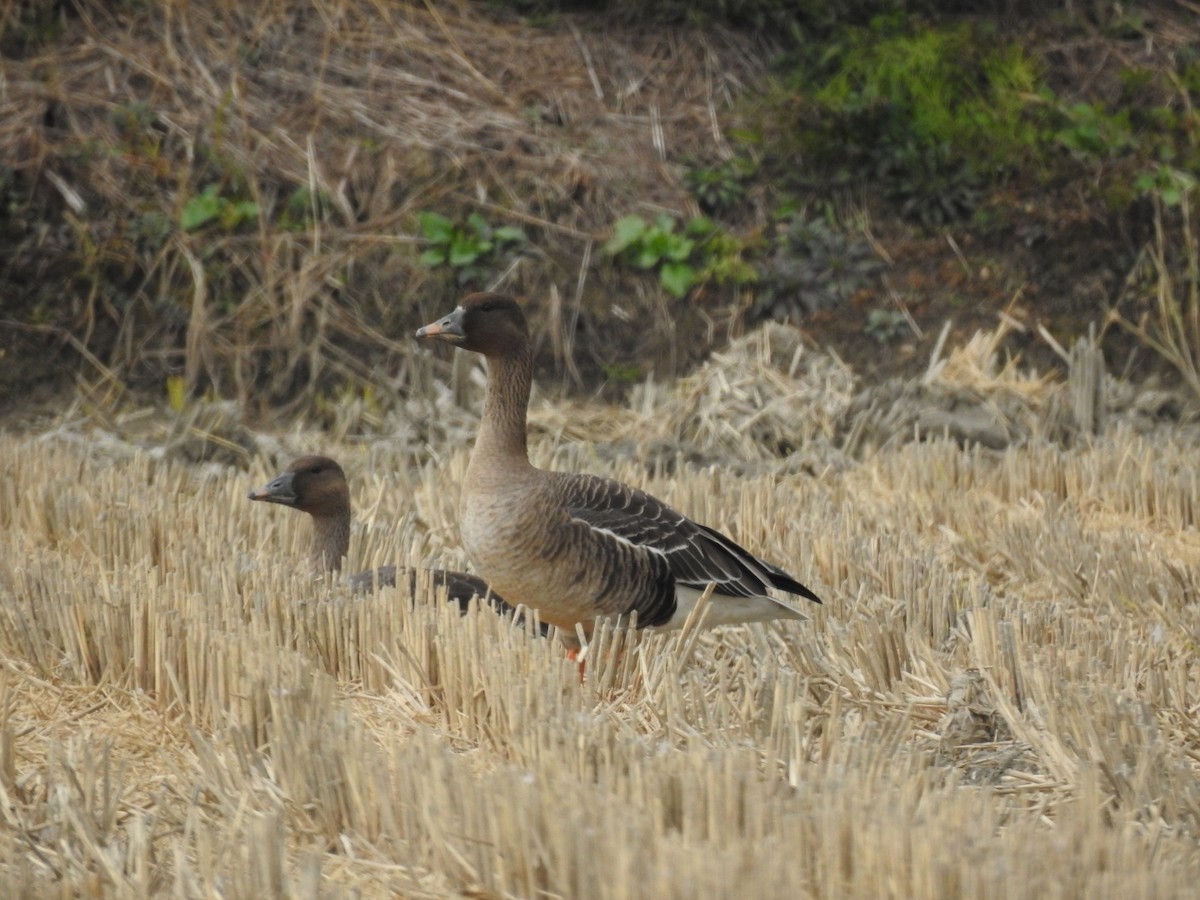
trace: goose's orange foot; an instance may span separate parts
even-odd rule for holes
[[[578,666],[580,681],[584,680],[586,668],[586,663],[587,647],[582,648],[569,648],[567,651],[567,658],[571,661],[576,662]]]

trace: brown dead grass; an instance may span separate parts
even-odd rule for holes
[[[693,379],[646,392],[634,411],[538,404],[534,458],[632,480],[789,568],[827,599],[808,622],[658,635],[600,631],[584,683],[556,643],[533,638],[484,610],[461,618],[423,586],[413,606],[396,590],[361,599],[298,572],[306,533],[300,516],[251,506],[243,496],[275,463],[257,458],[250,473],[181,464],[69,423],[44,436],[0,437],[0,782],[0,881],[25,892],[257,896],[272,894],[654,896],[1187,896],[1200,870],[1200,683],[1194,443],[1164,434],[1146,440],[1120,425],[1071,449],[1035,439],[1000,454],[945,442],[890,444],[854,463],[820,437],[838,431],[812,411],[838,409],[844,386],[836,366],[767,335],[736,344]],[[280,453],[320,447],[347,462],[358,511],[351,566],[410,561],[465,566],[453,521],[471,415],[437,432],[421,466],[403,441],[329,445],[304,432],[283,436]],[[599,455],[586,432],[602,423],[605,441],[645,443],[692,417],[699,385],[712,405],[691,436],[712,453],[745,451],[708,418],[739,414],[747,394],[771,414],[782,377],[805,381],[808,451],[829,461],[816,475],[765,455],[757,468],[649,467],[636,454]],[[986,337],[949,354],[958,390],[1021,396],[1035,407],[1061,386],[996,363]],[[752,360],[764,360],[774,374],[754,380]]]
[[[397,388],[410,389],[408,334],[461,291],[450,275],[421,268],[417,212],[427,210],[525,227],[537,256],[505,261],[488,278],[515,292],[547,300],[537,314],[547,350],[561,355],[577,321],[593,330],[576,363],[594,380],[605,355],[593,328],[620,296],[627,326],[602,332],[637,359],[655,355],[664,377],[708,348],[678,341],[676,319],[694,315],[687,304],[668,313],[656,289],[621,288],[597,251],[618,214],[689,210],[678,161],[689,155],[712,159],[726,152],[720,119],[762,61],[752,42],[720,32],[614,33],[584,16],[540,27],[498,18],[479,3],[398,4],[364,0],[322,2],[113,4],[75,2],[61,37],[27,58],[0,61],[0,145],[14,193],[26,205],[11,227],[14,310],[0,324],[44,336],[80,356],[85,379],[119,391],[130,385],[160,387],[166,374],[181,375],[189,391],[235,398],[243,409],[303,407],[341,387],[388,404]],[[256,202],[261,213],[233,231],[213,225],[188,233],[177,227],[186,204],[212,184],[225,197]],[[305,210],[288,207],[300,195],[321,215],[294,227]],[[20,221],[52,223],[23,233]]]

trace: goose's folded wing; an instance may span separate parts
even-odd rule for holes
[[[763,596],[770,581],[761,563],[718,532],[702,527],[650,495],[612,480],[589,476],[575,476],[563,482],[565,506],[570,517],[613,539],[639,546],[664,557],[677,584],[702,590],[710,583],[716,583],[715,593],[731,596]]]

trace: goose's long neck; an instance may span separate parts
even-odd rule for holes
[[[517,463],[528,466],[526,435],[526,419],[532,381],[532,349],[527,345],[513,353],[488,357],[486,392],[482,420],[471,461]]]
[[[349,509],[342,513],[330,515],[313,516],[313,533],[310,551],[311,565],[315,573],[338,572],[349,549],[350,527],[350,518]]]

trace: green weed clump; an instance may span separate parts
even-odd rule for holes
[[[660,214],[652,223],[633,213],[615,222],[612,238],[604,246],[604,250],[620,263],[657,272],[662,288],[676,298],[683,298],[695,287],[710,281],[720,284],[748,284],[757,279],[753,268],[744,260],[742,241],[718,228],[708,217],[694,216],[680,230],[676,220],[670,216]]]
[[[1100,195],[1109,209],[1123,213],[1140,199],[1148,208],[1156,198],[1175,208],[1192,173],[1200,171],[1200,117],[1195,110],[1200,97],[1200,62],[1185,62],[1173,68],[1152,69],[1128,67],[1120,72],[1121,95],[1115,102],[1091,101],[1070,103],[1057,102],[1048,141],[1065,152],[1082,170],[1103,176]]]
[[[221,193],[220,184],[213,183],[208,185],[185,203],[180,219],[180,226],[184,232],[196,231],[214,222],[224,231],[234,231],[245,223],[252,221],[259,215],[259,206],[251,200],[231,198]]]
[[[494,226],[479,212],[470,213],[462,225],[439,213],[424,211],[418,215],[420,231],[426,242],[426,248],[420,257],[420,262],[429,268],[448,267],[455,273],[456,283],[460,286],[479,286],[507,260],[520,251],[527,243],[526,234],[515,226]]]
[[[966,24],[950,27],[910,26],[904,18],[880,18],[867,27],[846,28],[817,55],[802,60],[791,76],[789,107],[798,110],[790,124],[802,155],[838,182],[849,183],[866,178],[885,184],[885,193],[908,218],[931,226],[967,217],[974,209],[983,185],[1037,155],[1043,130],[1038,119],[1046,113],[1034,102],[1041,82],[1038,64],[1017,46],[999,42],[988,30]]]
[[[971,219],[981,213],[995,187],[1009,184],[1039,192],[1067,184],[1098,211],[1126,213],[1139,200],[1145,213],[1162,169],[1200,171],[1200,144],[1196,108],[1200,95],[1200,61],[1184,50],[1163,61],[1131,63],[1105,74],[1108,94],[1067,84],[1057,93],[1046,84],[1045,67],[1032,50],[998,39],[996,23],[977,21],[947,25],[896,15],[876,18],[868,25],[841,25],[826,39],[799,51],[774,89],[763,96],[760,129],[749,126],[741,136],[754,147],[761,172],[794,193],[809,196],[867,184],[906,220],[933,228]],[[711,201],[725,199],[731,181],[714,173],[698,173],[693,178]]]
[[[840,122],[831,121],[835,131],[851,139],[856,152],[869,155],[872,145],[887,143],[902,146],[912,141],[924,146],[945,144],[961,159],[982,170],[1011,164],[1038,140],[1038,130],[1028,117],[1028,99],[1040,84],[1037,66],[1019,47],[996,43],[994,35],[965,25],[949,28],[924,28],[910,33],[895,20],[886,20],[871,27],[848,30],[843,41],[831,48],[814,72],[816,79],[811,97],[820,113]]]
[[[751,320],[767,318],[783,321],[801,318],[805,315],[846,305],[860,292],[875,285],[883,271],[884,264],[865,240],[822,219],[796,213],[778,223],[770,244],[770,252],[758,265],[758,297],[750,312]]]

